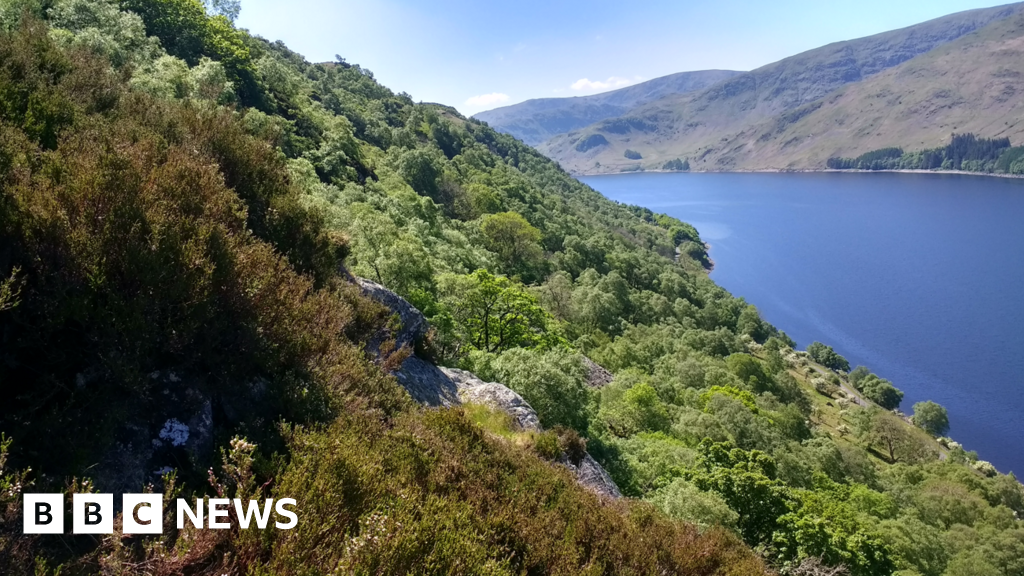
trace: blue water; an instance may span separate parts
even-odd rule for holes
[[[716,264],[711,276],[720,285],[758,307],[765,319],[789,334],[802,348],[816,339],[831,345],[855,366],[862,363],[906,392],[901,408],[909,414],[915,401],[933,400],[948,408],[951,422],[950,435],[1005,472],[1024,473],[1024,180],[937,174],[851,173],[793,174],[694,174],[638,174],[590,177],[581,179],[613,200],[645,206],[692,223],[711,246],[710,255]]]

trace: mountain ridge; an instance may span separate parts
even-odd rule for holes
[[[604,173],[636,168],[637,163],[623,157],[627,147],[640,152],[645,156],[644,168],[679,157],[689,157],[694,169],[785,169],[788,165],[749,165],[739,161],[729,162],[739,146],[754,146],[732,139],[765,121],[787,125],[795,123],[821,106],[820,102],[844,87],[857,84],[992,24],[1020,13],[1024,4],[1018,3],[957,13],[912,26],[858,39],[834,43],[781,60],[691,94],[668,96],[641,106],[618,118],[608,119],[577,131],[557,136],[537,147],[573,173]],[[576,146],[580,140],[598,135],[608,140],[608,145],[582,150]],[[712,153],[714,162],[705,162]],[[621,130],[624,123],[631,129]]]
[[[510,134],[531,145],[536,145],[559,133],[574,130],[602,120],[620,115],[637,106],[669,94],[693,92],[742,73],[726,70],[702,70],[675,73],[614,90],[593,95],[562,98],[539,98],[512,105],[477,113],[473,117],[485,122],[496,130]]]

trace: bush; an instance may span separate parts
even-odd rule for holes
[[[914,413],[913,418],[913,423],[934,436],[943,436],[949,431],[949,423],[948,414],[945,408],[935,402],[929,401],[914,404],[913,409]]]
[[[477,375],[483,378],[503,383],[521,395],[536,410],[543,427],[550,428],[561,425],[583,434],[587,433],[595,408],[595,395],[586,384],[586,372],[580,355],[563,349],[556,349],[544,352],[517,348],[505,352],[491,360],[488,367]]]
[[[807,347],[807,352],[814,361],[830,369],[844,372],[850,370],[849,362],[844,358],[838,354],[830,347],[819,342],[815,342]]]

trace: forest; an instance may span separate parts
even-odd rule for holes
[[[898,386],[816,341],[804,349],[708,277],[708,250],[695,228],[673,217],[607,200],[528,146],[440,104],[422,104],[379,84],[371,72],[342,58],[320,64],[234,26],[238,3],[189,0],[0,0],[0,392],[0,572],[7,574],[709,574],[965,576],[1024,575],[1024,486],[951,439],[945,408],[925,401],[903,414]],[[301,523],[294,531],[175,530],[153,537],[21,535],[21,493],[94,491],[160,491],[167,497],[296,498]],[[416,405],[390,372],[410,350],[395,350],[375,364],[367,343],[397,319],[360,292],[351,275],[381,283],[424,312],[432,331],[416,354],[512,387],[537,411],[546,434],[522,434],[500,415],[476,406],[432,410]],[[212,423],[192,451],[166,441],[159,449],[176,465],[150,472],[137,466],[144,430],[185,412]],[[627,498],[606,501],[582,488],[556,460],[582,446],[603,465]],[[954,139],[961,167],[1000,142]],[[603,388],[587,384],[591,361],[614,375]]]
[[[1009,138],[984,139],[968,132],[967,134],[953,134],[949,145],[938,148],[906,153],[900,148],[892,147],[871,151],[855,158],[832,157],[827,160],[827,168],[838,170],[951,170],[986,173],[1024,175],[1024,146],[1012,147]]]

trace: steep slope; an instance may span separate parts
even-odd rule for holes
[[[624,88],[595,95],[566,98],[551,98],[533,99],[517,104],[479,113],[474,116],[499,131],[510,134],[530,145],[537,145],[556,135],[578,129],[605,119],[619,116],[638,106],[672,94],[683,94],[703,89],[723,80],[739,75],[741,72],[722,70],[704,70],[706,71],[683,72],[657,78]]]
[[[744,131],[704,159],[699,166],[718,167],[736,166],[748,169],[822,169],[830,156],[853,157],[883,147],[897,146],[909,151],[946,146],[952,132],[973,133],[986,138],[1008,137],[1015,146],[1024,142],[1024,16],[1017,14],[863,81],[846,86],[817,102]]]
[[[553,138],[538,148],[570,171],[581,173],[610,172],[637,168],[638,162],[623,155],[628,148],[637,151],[643,156],[641,167],[654,168],[675,157],[690,158],[694,169],[738,169],[746,166],[734,160],[739,144],[730,142],[739,134],[768,119],[779,117],[781,122],[794,123],[818,104],[805,107],[843,86],[861,81],[997,21],[1022,12],[1024,4],[1009,5],[958,13],[906,28],[855,40],[832,44],[782,60],[692,94],[669,96],[639,107],[620,117],[603,121],[581,130]],[[707,160],[710,154],[717,154],[716,160]]]
[[[799,353],[787,337],[707,277],[705,247],[693,226],[644,208],[614,203],[571,177],[534,149],[443,106],[419,104],[382,86],[357,65],[316,63],[205,14],[198,0],[58,0],[0,13],[0,417],[0,574],[96,574],[628,574],[747,575],[778,571],[873,576],[901,570],[922,574],[1021,574],[1024,552],[1024,487],[947,439],[941,417],[926,431],[883,409],[899,406],[900,391],[818,343]],[[235,514],[225,530],[170,529],[161,536],[102,535],[22,535],[22,492],[141,491],[151,486],[166,497],[295,498],[299,521],[294,530],[241,528]],[[625,498],[609,502],[580,486],[572,476],[589,477],[586,453],[603,466]],[[431,392],[409,385],[409,360],[448,379]],[[397,294],[424,314],[395,305]]]

